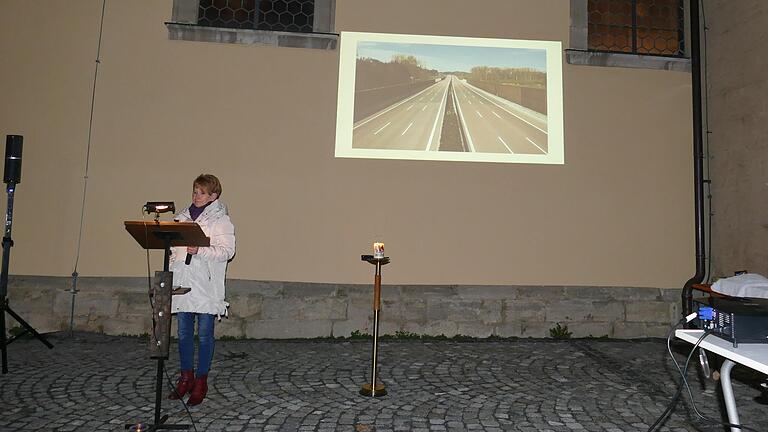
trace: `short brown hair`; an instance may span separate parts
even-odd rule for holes
[[[219,179],[215,176],[211,174],[201,174],[193,181],[193,188],[197,186],[204,190],[209,194],[217,193],[217,198],[221,197],[222,191],[222,187]]]

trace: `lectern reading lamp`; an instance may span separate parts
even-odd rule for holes
[[[11,309],[7,295],[10,248],[14,245],[11,237],[13,214],[13,202],[16,185],[20,183],[23,141],[23,137],[18,135],[8,135],[6,139],[6,150],[3,182],[7,183],[7,191],[8,197],[6,213],[5,230],[2,240],[2,269],[0,273],[0,350],[2,354],[2,374],[8,373],[7,361],[7,346],[12,342],[28,332],[34,336],[50,349],[54,347],[47,340]],[[6,312],[12,316],[23,328],[23,332],[7,340],[5,317]]]
[[[144,211],[147,213],[155,213],[155,217],[154,221],[158,222],[161,213],[171,212],[171,213],[175,212],[175,206],[174,202],[167,201],[149,201],[144,206]]]
[[[155,213],[154,221],[124,221],[125,228],[143,249],[164,249],[163,271],[156,271],[152,286],[149,293],[152,306],[153,320],[153,331],[150,338],[150,357],[157,360],[157,369],[154,423],[147,426],[147,432],[162,429],[187,430],[190,425],[180,425],[164,424],[169,416],[160,416],[162,393],[162,381],[164,370],[164,362],[169,356],[171,318],[171,295],[184,295],[189,289],[172,290],[173,274],[169,270],[170,250],[171,246],[193,246],[204,247],[210,245],[210,240],[195,222],[159,221],[159,214],[176,211],[173,202],[149,202],[143,207],[146,213]]]

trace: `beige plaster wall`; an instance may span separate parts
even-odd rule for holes
[[[766,74],[768,59],[764,42],[768,37],[768,3],[761,0],[746,0],[737,2],[706,0],[704,4],[707,18],[707,71],[710,139],[713,207],[713,277],[731,276],[736,270],[745,270],[768,275],[768,104],[768,78]]]
[[[343,159],[333,158],[338,51],[329,51],[169,41],[164,23],[170,19],[171,0],[107,1],[95,99],[83,235],[77,270],[89,276],[139,276],[146,273],[145,256],[122,227],[122,220],[140,218],[140,206],[147,200],[173,199],[179,207],[188,203],[192,179],[203,170],[219,175],[237,229],[238,253],[228,276],[243,279],[354,283],[370,283],[372,269],[358,259],[380,235],[394,261],[385,270],[385,283],[434,284],[510,284],[679,287],[694,273],[690,73],[564,65],[565,166]],[[12,274],[70,275],[75,265],[101,1],[5,0],[0,5],[0,133],[25,135],[24,174],[16,196]],[[569,4],[561,0],[406,1],[338,0],[336,22],[337,30],[436,34],[481,37],[559,40],[568,47]],[[160,266],[160,253],[153,253],[151,268]]]

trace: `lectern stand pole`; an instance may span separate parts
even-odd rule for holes
[[[175,239],[175,232],[164,233],[160,232],[155,234],[161,237],[165,245],[163,272],[156,272],[151,295],[153,306],[153,333],[151,337],[151,342],[154,346],[149,347],[151,351],[155,351],[155,356],[157,360],[157,370],[155,388],[155,404],[153,424],[147,425],[146,429],[141,429],[142,431],[171,430],[188,430],[191,425],[177,424],[165,424],[168,416],[161,416],[162,395],[164,368],[164,362],[168,357],[168,345],[170,341],[168,332],[170,325],[170,302],[172,290],[173,275],[169,270],[171,240]],[[134,425],[125,425],[127,429]]]
[[[153,329],[150,341],[150,358],[157,359],[157,369],[155,393],[155,402],[154,423],[150,425],[126,425],[126,429],[132,428],[136,430],[146,431],[167,430],[188,430],[191,425],[182,425],[164,424],[168,417],[160,415],[162,395],[162,386],[164,371],[164,362],[169,356],[171,317],[171,297],[176,292],[172,289],[173,279],[173,274],[169,271],[171,246],[190,246],[205,247],[210,245],[210,240],[201,229],[199,225],[193,222],[166,222],[156,220],[152,222],[146,221],[124,221],[125,228],[138,243],[145,249],[164,249],[163,271],[156,272],[150,294],[153,312]],[[183,290],[180,294],[187,292]]]

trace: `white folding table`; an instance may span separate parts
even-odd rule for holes
[[[699,346],[707,351],[720,355],[726,359],[723,364],[720,371],[720,379],[729,422],[736,425],[740,425],[730,374],[733,366],[737,363],[768,375],[768,344],[755,344],[739,343],[737,348],[733,348],[733,343],[719,337],[710,334],[703,339]],[[703,334],[703,330],[690,330],[680,329],[675,332],[676,337],[692,344],[696,343]],[[731,432],[741,432],[741,428],[731,428]]]

